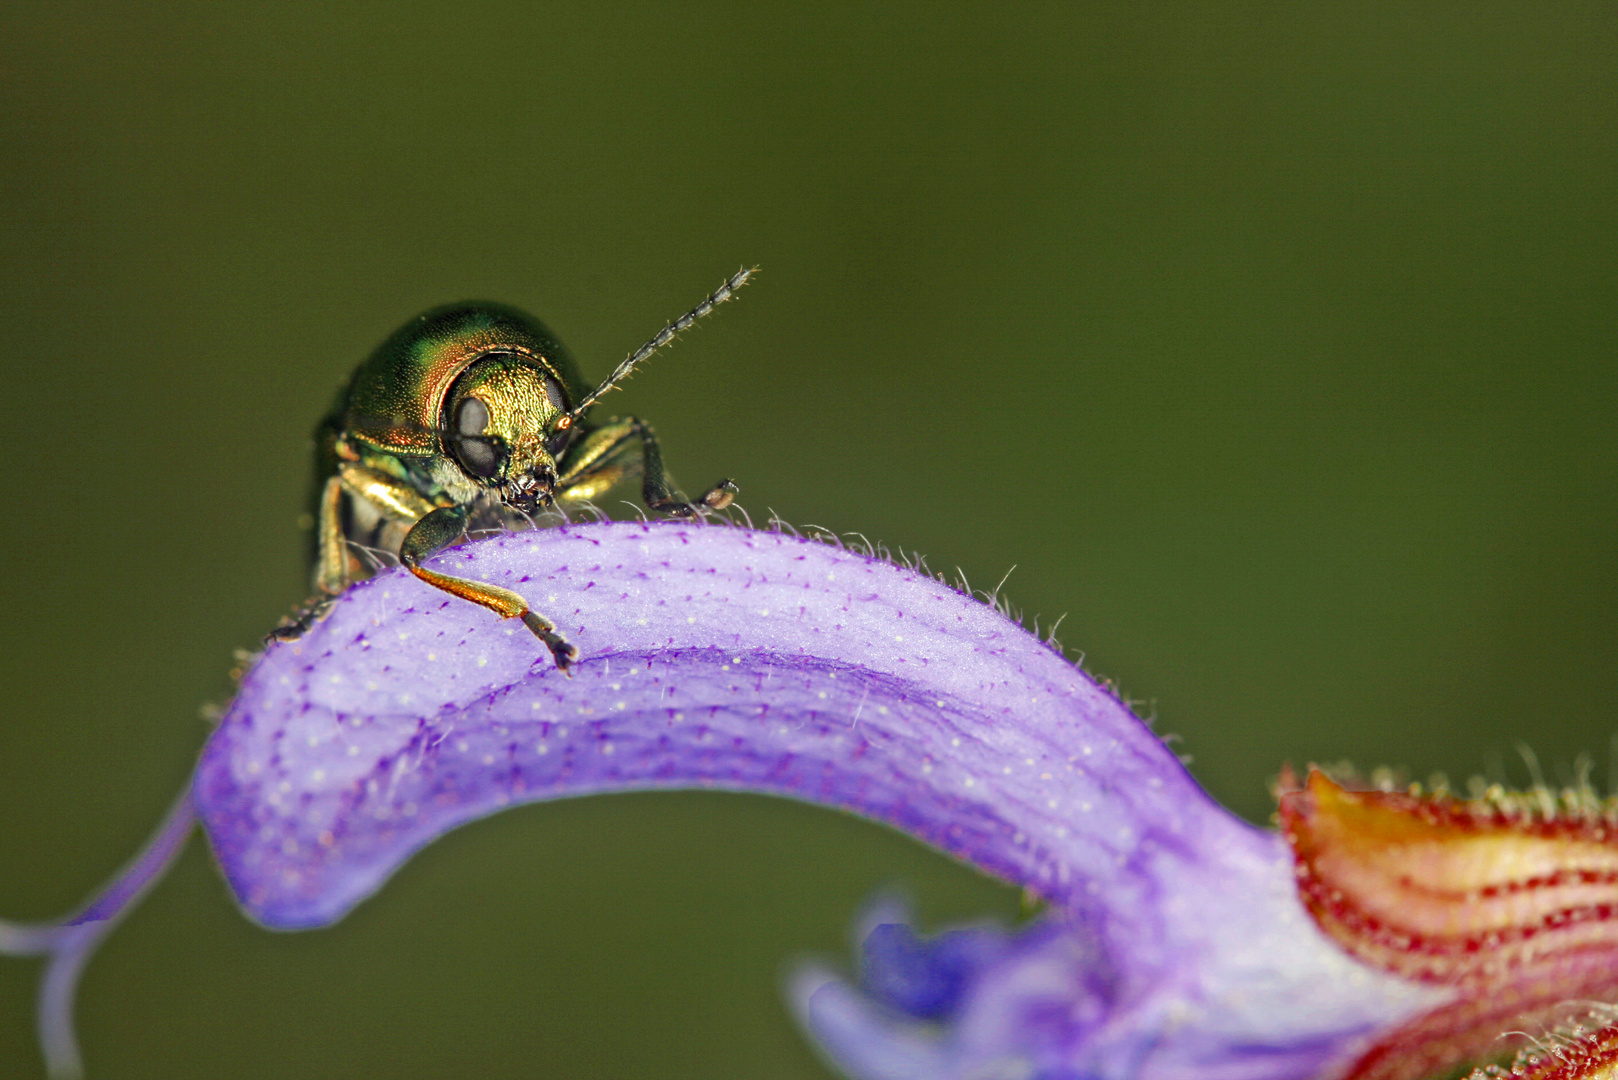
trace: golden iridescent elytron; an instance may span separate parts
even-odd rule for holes
[[[657,438],[650,427],[634,415],[590,423],[587,411],[655,350],[731,296],[754,271],[743,269],[689,313],[669,324],[593,389],[582,381],[572,357],[539,321],[516,309],[485,303],[458,304],[431,310],[395,332],[360,366],[317,432],[314,582],[319,595],[333,597],[376,565],[376,555],[391,557],[429,584],[507,617],[519,617],[547,647],[564,672],[579,654],[552,623],[511,590],[426,569],[420,562],[475,529],[513,527],[539,509],[583,503],[639,472],[645,504],[655,512],[686,518],[730,505],[738,487],[726,478],[692,504],[674,489],[665,474]],[[308,617],[277,633],[295,638]]]

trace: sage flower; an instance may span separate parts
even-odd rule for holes
[[[189,787],[147,851],[82,913],[49,927],[0,926],[0,951],[49,954],[39,1024],[54,1074],[79,1071],[70,1022],[73,983],[93,944],[168,863],[197,819],[247,916],[276,930],[328,926],[378,890],[411,854],[454,827],[513,804],[614,791],[696,788],[772,793],[854,812],[897,828],[1043,900],[1044,914],[1022,928],[968,927],[927,935],[889,902],[863,914],[858,974],[830,966],[802,969],[790,983],[790,1003],[832,1064],[859,1080],[1104,1077],[1287,1080],[1346,1066],[1387,1032],[1453,1000],[1454,990],[1383,971],[1352,956],[1318,927],[1298,895],[1293,853],[1282,835],[1247,824],[1217,806],[1117,696],[1003,614],[913,568],[796,534],[687,523],[579,525],[479,540],[437,556],[440,569],[517,590],[552,617],[582,655],[570,678],[539,652],[527,630],[393,571],[353,587],[299,640],[272,644],[244,675],[238,695],[207,742]]]

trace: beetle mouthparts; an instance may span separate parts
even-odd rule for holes
[[[548,505],[552,502],[555,484],[555,476],[549,469],[536,473],[520,474],[512,478],[503,496],[503,501],[517,509],[524,512],[531,512],[540,505]]]

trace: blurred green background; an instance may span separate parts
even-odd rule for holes
[[[989,587],[1015,564],[1006,592],[1102,674],[1142,701],[1220,800],[1259,821],[1279,762],[1342,759],[1527,779],[1513,744],[1527,739],[1554,778],[1587,750],[1606,768],[1618,686],[1618,15],[1611,4],[806,4],[91,4],[13,0],[0,15],[0,256],[8,535],[0,658],[0,913],[43,918],[70,907],[136,849],[180,785],[207,731],[197,706],[226,692],[232,647],[251,646],[305,590],[300,531],[311,428],[342,376],[397,324],[432,304],[473,296],[515,302],[546,319],[596,376],[743,263],[765,268],[755,285],[639,376],[613,405],[655,421],[674,469],[694,487],[733,474],[752,513],[865,533]],[[443,840],[335,930],[274,936],[238,917],[200,843],[93,962],[82,993],[82,1031],[93,1077],[823,1077],[777,997],[784,966],[802,954],[842,955],[855,909],[883,885],[908,887],[929,922],[1016,913],[1015,894],[876,826],[757,797],[681,795],[600,799],[512,811]],[[0,961],[0,1076],[34,1077],[34,962]]]

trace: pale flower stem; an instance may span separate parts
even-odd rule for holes
[[[164,874],[183,848],[197,822],[190,786],[186,787],[143,850],[77,914],[55,923],[21,925],[0,921],[0,952],[15,955],[44,955],[48,957],[39,997],[38,1031],[49,1074],[54,1080],[75,1080],[83,1075],[82,1060],[74,1034],[73,1011],[75,991],[81,971],[100,941]]]

